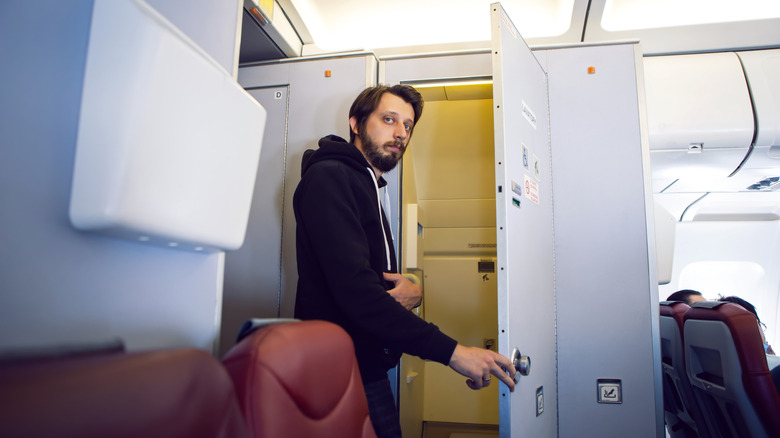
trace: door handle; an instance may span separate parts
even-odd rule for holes
[[[519,380],[519,375],[526,376],[530,375],[531,365],[531,360],[529,356],[525,356],[521,354],[518,348],[514,348],[510,359],[517,372],[514,379],[516,384]]]
[[[423,286],[422,283],[420,279],[417,275],[410,273],[407,272],[402,274],[404,277],[414,284],[420,286],[421,290]],[[413,313],[420,318],[421,314],[420,307],[422,306],[422,303],[418,306],[412,309]]]

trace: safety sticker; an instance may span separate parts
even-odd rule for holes
[[[524,100],[522,100],[522,111],[523,115],[525,118],[535,130],[537,125],[537,121],[536,117],[534,113]]]
[[[511,188],[513,192],[520,196],[524,196],[524,189],[522,185],[518,183],[513,180],[511,180]]]
[[[522,153],[522,159],[523,165],[528,171],[529,167],[529,151],[525,144],[521,143]]]
[[[524,174],[524,196],[532,202],[537,205],[539,204],[539,186],[538,182],[526,174]]]
[[[540,180],[540,162],[538,157],[535,153],[533,156],[533,161],[534,175],[537,180]]]

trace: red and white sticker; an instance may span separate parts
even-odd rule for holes
[[[524,174],[524,185],[523,190],[524,196],[530,200],[537,205],[539,204],[539,186],[537,181],[530,177],[526,174]]]

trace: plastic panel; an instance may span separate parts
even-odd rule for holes
[[[733,53],[706,54],[654,57],[644,57],[644,68],[646,87],[648,130],[652,155],[652,171],[654,179],[675,179],[681,177],[727,177],[735,171],[748,153],[754,133],[753,112],[746,81],[738,57]]]
[[[744,52],[737,53],[744,67],[758,119],[757,134],[755,144],[759,146],[780,146],[780,81],[776,78],[780,77],[780,49]]]
[[[605,0],[590,2],[584,42],[631,40],[640,40],[644,55],[700,52],[749,49],[776,46],[777,40],[778,18],[771,18],[722,23],[697,24],[610,31],[602,27],[605,7],[616,4]],[[675,2],[647,2],[643,4],[663,5],[667,3],[671,7],[678,7]],[[635,8],[627,8],[626,11],[635,11]]]
[[[710,54],[652,57],[643,59],[646,82],[648,119],[651,150],[677,149],[687,151],[690,143],[702,143],[705,152],[709,149],[747,147],[752,141],[754,125],[752,108],[746,82],[739,60],[734,52]]]
[[[780,49],[770,50],[743,52],[737,53],[743,63],[757,117],[757,129],[754,148],[749,157],[738,173],[744,175],[758,179],[765,176],[779,176],[780,160],[780,83],[777,79],[780,75]]]
[[[524,437],[557,436],[560,407],[559,380],[556,375],[556,298],[553,247],[553,186],[549,130],[550,112],[548,106],[547,75],[499,3],[492,3],[491,18],[493,52],[495,167],[496,187],[497,259],[499,352],[508,357],[515,347],[533,360],[532,373],[520,378],[513,394],[503,389],[499,400],[500,437]]]
[[[765,333],[768,342],[773,346],[777,345],[778,291],[780,283],[780,272],[776,268],[780,263],[780,221],[690,221],[686,219],[677,224],[675,239],[675,257],[671,282],[660,290],[660,296],[665,297],[678,289],[694,289],[702,292],[707,299],[716,299],[718,294],[739,296],[755,306],[761,319],[768,327]],[[710,194],[700,203],[706,206],[710,201],[721,200],[728,202],[728,197]],[[686,214],[686,218],[695,217],[697,212],[693,208]],[[754,198],[764,197],[772,194],[755,194]],[[746,206],[742,205],[736,211],[746,211]]]
[[[661,203],[656,200],[654,204],[656,239],[655,238],[658,284],[665,284],[669,283],[671,279],[674,254],[674,242],[676,219]]]
[[[349,138],[348,110],[354,98],[366,87],[376,82],[376,58],[370,54],[354,54],[356,55],[310,58],[299,58],[239,68],[238,81],[249,90],[268,87],[289,86],[287,115],[284,138],[277,142],[265,144],[264,149],[272,148],[275,154],[281,149],[284,157],[284,191],[278,195],[283,196],[281,221],[282,227],[281,300],[278,313],[284,317],[293,315],[297,281],[297,265],[295,251],[295,220],[292,207],[292,198],[300,178],[302,156],[305,150],[316,148],[318,139],[327,134],[334,134]],[[331,71],[331,77],[324,75],[327,70]]]
[[[94,7],[81,108],[70,210],[71,223],[77,228],[142,242],[185,249],[209,251],[240,248],[244,238],[266,117],[265,110],[240,87],[224,69],[156,11],[140,0],[111,1],[97,0]]]
[[[558,437],[605,436],[660,437],[663,432],[660,349],[657,303],[653,298],[657,290],[656,230],[649,182],[648,147],[642,124],[641,60],[638,45],[620,44],[553,49],[547,50],[554,205],[555,282],[558,385]],[[597,380],[621,379],[624,391],[621,405],[597,404]],[[619,310],[607,311],[604,303],[619,303]]]

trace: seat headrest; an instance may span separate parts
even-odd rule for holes
[[[671,317],[677,320],[679,326],[682,327],[683,317],[684,313],[691,307],[687,303],[680,301],[660,301],[659,312],[660,316]]]
[[[713,309],[727,303],[728,302],[720,301],[701,301],[693,303],[691,307],[702,308],[706,308]]]
[[[255,436],[300,436],[338,438],[345,436],[375,437],[368,413],[368,408],[351,337],[340,327],[330,322],[309,320],[268,325],[251,333],[228,352],[222,361],[233,380],[244,413]]]

